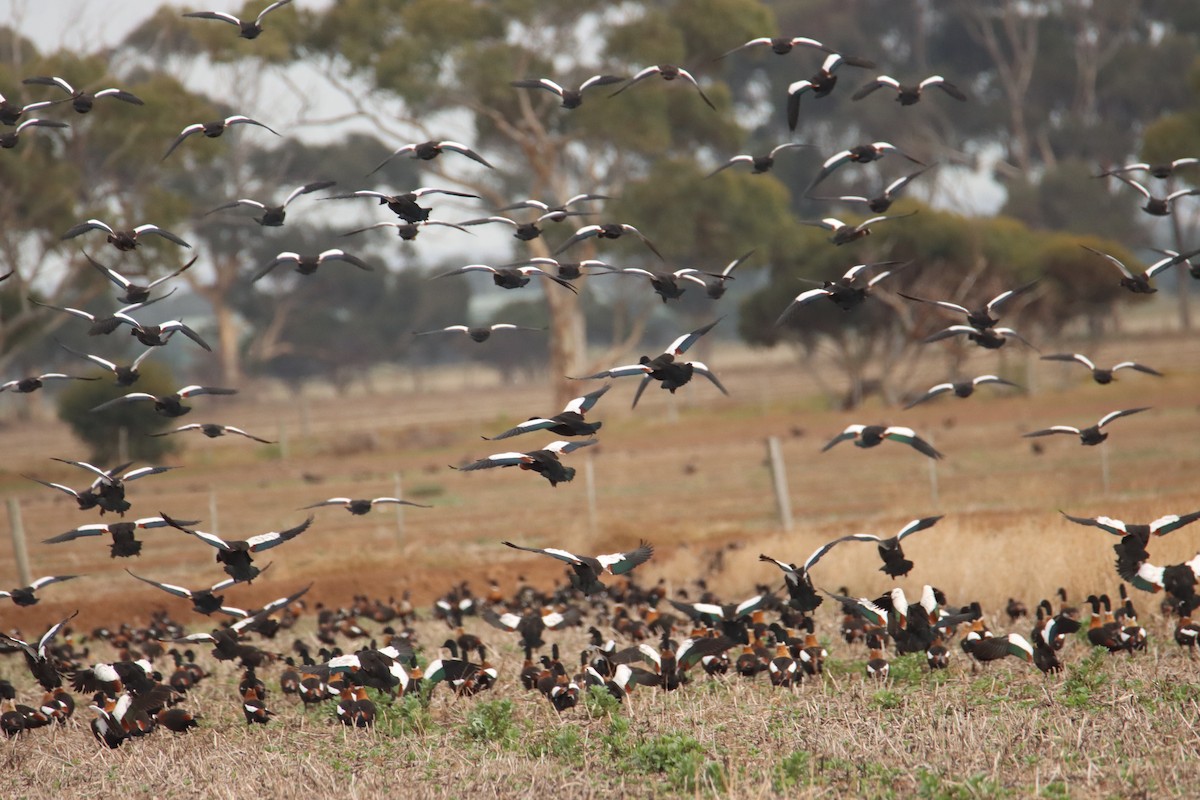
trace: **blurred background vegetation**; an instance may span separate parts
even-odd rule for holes
[[[511,378],[542,374],[557,380],[560,396],[575,390],[560,379],[592,364],[588,343],[627,355],[645,339],[652,350],[682,331],[724,313],[737,319],[716,331],[759,346],[792,345],[801,359],[818,347],[837,350],[851,379],[889,380],[942,317],[886,296],[854,314],[812,307],[777,329],[774,319],[808,281],[836,277],[854,262],[913,261],[896,280],[912,295],[979,299],[1042,276],[1042,286],[1019,305],[1019,327],[1029,339],[1069,330],[1099,336],[1121,324],[1115,270],[1079,244],[1111,252],[1135,267],[1155,257],[1149,247],[1195,247],[1198,216],[1186,200],[1165,223],[1140,213],[1135,191],[1092,176],[1131,159],[1169,160],[1200,153],[1200,4],[1167,0],[643,0],[618,4],[593,0],[348,0],[314,8],[297,3],[268,15],[265,34],[251,43],[223,24],[186,19],[166,4],[111,47],[93,52],[41,51],[18,30],[0,28],[0,84],[8,98],[28,102],[61,95],[54,87],[21,85],[29,75],[60,75],[82,89],[116,85],[144,99],[143,108],[103,99],[89,115],[76,115],[66,103],[41,112],[72,125],[68,131],[38,131],[0,159],[0,183],[13,201],[0,205],[0,262],[15,275],[0,285],[0,366],[13,377],[61,360],[53,339],[115,359],[134,353],[130,336],[87,340],[71,318],[31,306],[28,297],[97,312],[115,309],[112,288],[82,257],[83,248],[128,275],[157,275],[200,255],[160,319],[183,316],[212,341],[219,358],[194,362],[198,350],[174,347],[161,361],[176,373],[235,387],[246,374],[277,378],[298,389],[315,380],[346,388],[386,364],[411,369],[455,359],[484,360]],[[716,270],[753,248],[718,305],[696,287],[665,307],[640,280],[617,276],[586,280],[578,297],[556,287],[503,296],[487,281],[427,278],[466,263],[496,264],[550,253],[578,221],[546,224],[546,237],[526,243],[484,230],[428,229],[408,243],[386,228],[344,237],[346,232],[395,217],[370,201],[297,200],[283,228],[261,228],[247,209],[206,213],[239,197],[277,204],[295,185],[336,179],[336,192],[441,186],[481,196],[464,204],[431,197],[435,218],[461,222],[530,196],[552,202],[586,190],[613,196],[591,220],[634,223],[666,254],[669,266]],[[921,213],[846,248],[829,246],[822,231],[796,222],[831,215],[858,220],[856,209],[808,200],[803,193],[824,158],[853,144],[884,139],[936,167],[916,181],[894,211]],[[716,57],[755,36],[808,36],[878,64],[878,70],[843,68],[838,89],[827,99],[805,98],[794,138],[784,120],[787,84],[815,73],[824,54],[801,48],[781,58],[762,48]],[[590,90],[581,109],[566,112],[549,92],[513,89],[512,80],[546,76],[573,87],[592,74],[631,75],[645,65],[671,62],[690,68],[718,108],[715,114],[689,88],[652,80],[609,100],[606,89]],[[116,253],[92,235],[61,242],[65,229],[92,216],[124,228],[150,221],[185,236],[193,252],[156,240],[132,253]],[[939,94],[903,110],[881,92],[856,103],[848,95],[879,72],[910,81],[941,73],[970,95],[961,105]],[[248,279],[280,251],[317,252],[342,246],[375,266],[370,274],[333,263],[310,277],[279,270],[255,284]],[[897,158],[839,172],[822,185],[822,194],[874,194],[912,166]],[[213,142],[193,137],[163,163],[160,156],[185,124],[243,112],[282,132],[281,139],[249,126]],[[428,163],[399,158],[367,176],[396,146],[428,139],[462,140],[498,167],[490,171],[452,154]],[[480,346],[411,331],[497,321],[551,327],[550,335],[522,334]],[[596,246],[594,239],[563,256],[659,269],[639,243]],[[813,146],[784,153],[765,176],[737,167],[704,177],[735,153],[764,153],[790,138]],[[1179,326],[1192,326],[1186,277],[1165,276],[1160,285],[1177,296]],[[1200,169],[1181,172],[1171,186],[1200,185]],[[263,4],[253,1],[237,13],[252,18]],[[79,384],[70,397],[100,389]]]

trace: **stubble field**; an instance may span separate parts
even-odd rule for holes
[[[359,592],[383,598],[409,589],[420,608],[464,578],[480,593],[492,577],[509,593],[521,577],[545,589],[563,573],[555,561],[503,549],[499,540],[608,553],[651,540],[657,555],[634,574],[643,585],[663,580],[671,592],[700,578],[729,602],[751,596],[757,583],[781,584],[779,571],[758,561],[759,552],[797,563],[828,539],[856,531],[891,535],[912,518],[944,512],[941,524],[904,542],[916,569],[900,583],[912,598],[926,582],[941,588],[955,605],[979,599],[996,631],[1010,630],[1001,609],[1011,595],[1032,606],[1061,586],[1075,603],[1091,592],[1117,590],[1109,535],[1064,521],[1058,512],[1139,521],[1200,509],[1200,346],[1184,337],[1136,341],[1137,359],[1164,368],[1167,378],[1131,375],[1106,388],[1089,383],[1084,372],[1009,356],[1005,376],[1038,389],[1032,395],[981,391],[967,401],[943,397],[907,412],[871,404],[856,412],[830,411],[793,364],[718,350],[709,357],[734,395],[723,399],[708,385],[689,385],[673,400],[654,390],[630,413],[631,385],[618,383],[596,408],[602,445],[566,458],[581,471],[575,482],[552,489],[540,477],[512,469],[462,475],[446,467],[509,448],[480,440],[527,416],[552,412],[543,387],[504,387],[456,376],[432,391],[311,398],[303,407],[283,393],[212,399],[186,421],[223,421],[273,439],[285,425],[288,451],[237,441],[180,438],[181,451],[163,461],[187,467],[129,485],[133,512],[205,520],[199,527],[237,538],[296,524],[308,513],[296,509],[329,497],[390,495],[399,472],[405,496],[435,508],[405,509],[402,534],[388,508],[361,518],[322,508],[309,532],[260,559],[275,563],[262,579],[230,591],[229,601],[248,608],[313,581],[312,599],[339,606]],[[1067,644],[1065,674],[1047,678],[1013,659],[973,675],[958,649],[949,672],[931,675],[912,657],[895,662],[889,685],[868,684],[861,675],[866,653],[837,639],[838,608],[827,602],[815,615],[832,659],[826,677],[789,692],[772,690],[764,678],[702,677],[674,694],[640,688],[623,709],[577,708],[558,715],[538,693],[525,693],[515,679],[521,657],[512,638],[473,619],[466,626],[496,651],[501,683],[489,696],[455,699],[441,686],[426,710],[413,700],[383,709],[376,731],[343,731],[327,710],[306,713],[274,692],[267,702],[279,715],[266,729],[244,725],[236,696],[237,672],[222,668],[184,704],[206,718],[191,736],[157,733],[109,753],[90,738],[86,708],[69,725],[4,742],[7,783],[20,796],[468,796],[657,796],[714,792],[736,796],[1059,797],[1196,796],[1200,787],[1193,769],[1200,695],[1196,664],[1176,648],[1153,596],[1136,594],[1151,647],[1134,657],[1091,656],[1085,640]],[[203,629],[186,605],[126,576],[123,567],[160,581],[200,587],[222,577],[207,547],[170,529],[144,532],[142,557],[111,561],[101,538],[49,546],[39,540],[93,520],[70,501],[20,477],[82,483],[77,474],[47,458],[83,455],[66,430],[54,422],[33,422],[0,430],[6,456],[0,489],[20,502],[35,574],[87,573],[50,591],[33,609],[3,608],[0,626],[30,635],[79,608],[75,630],[145,619],[157,607]],[[817,586],[872,597],[890,588],[871,546],[849,544],[832,551],[813,572]],[[936,493],[927,458],[892,442],[867,452],[844,444],[822,455],[820,447],[851,421],[909,424],[947,455],[936,467]],[[1114,423],[1108,450],[1109,491],[1103,491],[1101,451],[1066,437],[1043,438],[1039,455],[1019,433],[1055,424],[1089,425],[1110,410],[1144,405],[1155,410]],[[775,509],[765,439],[781,439],[795,529],[782,531]],[[1154,563],[1178,563],[1200,550],[1194,530],[1187,528],[1150,545]],[[416,631],[428,656],[447,635],[447,628],[425,616]],[[0,660],[0,672],[33,697],[32,684],[16,659]],[[564,660],[574,663],[583,635],[563,633]],[[275,647],[312,634],[310,619]],[[930,362],[927,386],[942,377]],[[1099,357],[1126,355],[1106,346]]]

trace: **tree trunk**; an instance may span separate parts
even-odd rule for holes
[[[217,347],[221,370],[221,381],[224,386],[235,387],[241,383],[242,374],[237,325],[234,313],[227,303],[211,298],[218,331],[218,342]]]
[[[1179,325],[1182,331],[1191,332],[1192,324],[1189,294],[1190,290],[1189,282],[1191,281],[1187,263],[1176,268],[1176,293],[1178,304]],[[1171,221],[1175,248],[1177,252],[1185,252],[1185,236],[1180,219],[1178,214],[1172,214]]]
[[[567,376],[578,376],[582,370],[586,344],[585,326],[577,294],[547,283],[545,290],[550,319],[549,373],[556,406],[561,407],[579,394],[579,383],[569,380]]]

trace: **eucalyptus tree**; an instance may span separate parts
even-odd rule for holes
[[[768,250],[782,225],[768,231],[766,222],[741,231],[729,219],[757,216],[777,222],[788,197],[770,176],[728,175],[708,187],[696,182],[711,160],[740,146],[747,133],[733,104],[731,85],[711,60],[734,42],[775,31],[773,16],[759,0],[684,0],[614,4],[597,0],[569,3],[467,0],[390,0],[372,3],[337,3],[324,10],[302,13],[294,57],[317,60],[321,72],[352,101],[357,112],[398,148],[406,142],[456,140],[483,154],[495,169],[445,157],[419,163],[422,185],[449,185],[480,196],[493,211],[525,198],[557,203],[582,192],[609,195],[616,199],[592,203],[594,215],[546,225],[546,233],[496,258],[546,257],[586,221],[629,223],[653,240],[663,239],[668,261],[706,260],[708,267],[737,256],[754,236]],[[584,369],[586,336],[577,295],[552,288],[545,295],[551,329],[550,370],[564,403],[576,389],[562,378]],[[693,88],[649,78],[616,97],[608,97],[619,85],[588,88],[578,108],[563,108],[563,98],[549,90],[514,87],[512,83],[547,78],[569,89],[596,75],[629,77],[654,64],[681,65],[694,72],[714,111]],[[598,254],[608,259],[642,258],[640,251],[621,242],[600,245],[592,239],[563,254],[572,261]],[[381,171],[390,178],[402,159],[395,159]]]

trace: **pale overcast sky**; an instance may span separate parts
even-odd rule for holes
[[[7,18],[18,30],[31,39],[43,50],[53,50],[62,47],[84,50],[94,50],[98,44],[104,46],[115,44],[129,31],[150,15],[161,4],[160,0],[0,0],[7,8]],[[196,6],[172,3],[183,10],[214,10],[235,12],[241,4],[239,0],[202,0]]]

